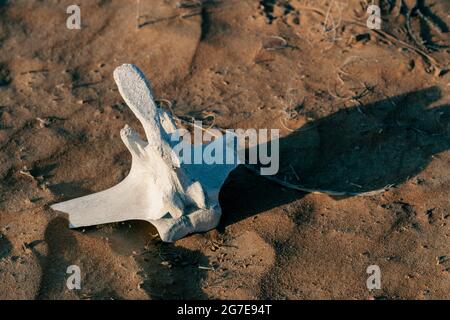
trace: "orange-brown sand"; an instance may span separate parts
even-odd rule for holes
[[[449,50],[450,2],[443,0],[424,0],[422,10],[433,22],[425,23],[417,12],[406,20],[406,9],[389,5],[396,1],[381,1],[383,22],[381,34],[365,27],[367,15],[361,1],[239,1],[235,0],[205,1],[201,7],[180,8],[175,0],[140,1],[141,28],[137,28],[135,1],[80,0],[82,30],[67,30],[66,25],[68,1],[32,1],[0,1],[0,299],[450,299],[450,97]],[[49,209],[50,204],[103,190],[120,182],[130,170],[131,157],[119,137],[119,130],[127,123],[138,129],[140,124],[121,99],[112,77],[113,70],[122,63],[136,63],[152,81],[157,98],[171,100],[171,109],[177,116],[211,119],[214,114],[214,125],[223,128],[279,128],[282,135],[279,179],[313,189],[355,192],[367,192],[390,186],[386,192],[364,197],[304,193],[279,186],[241,166],[231,175],[221,192],[223,219],[218,229],[204,234],[195,234],[173,244],[161,244],[152,225],[136,221],[70,231],[66,217]],[[72,291],[66,287],[66,268],[71,265],[81,266],[83,289]],[[381,290],[368,290],[366,268],[378,264],[382,274]]]

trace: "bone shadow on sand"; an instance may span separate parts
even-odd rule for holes
[[[429,108],[442,97],[438,87],[431,87],[407,93],[362,106],[343,109],[331,115],[314,121],[297,131],[280,139],[280,170],[276,177],[281,180],[313,189],[340,191],[356,193],[367,192],[381,189],[389,185],[398,185],[419,174],[431,161],[433,156],[450,148],[450,131],[448,126],[450,118],[450,105],[445,105]],[[278,185],[249,171],[241,165],[230,176],[221,190],[220,201],[223,211],[220,229],[257,214],[302,198],[306,193],[284,189]]]
[[[199,268],[199,266],[209,266],[209,262],[207,257],[197,250],[191,250],[177,246],[173,244],[159,242],[161,243],[153,243],[153,248],[150,253],[158,252],[157,256],[150,259],[141,257],[135,258],[145,274],[145,279],[141,286],[142,289],[146,291],[147,295],[154,300],[204,300],[208,298],[202,289],[202,285],[207,276],[207,271]]]

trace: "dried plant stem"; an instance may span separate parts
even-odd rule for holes
[[[418,48],[403,41],[385,31],[376,29],[370,29],[371,32],[384,39],[392,43],[400,45],[406,49],[415,53],[422,57],[425,63],[431,65],[435,68],[439,68],[439,63],[431,56],[420,48]],[[297,9],[314,12],[326,18],[326,13],[320,9],[315,7],[303,6],[296,6]],[[357,25],[366,28],[368,27],[365,24],[359,21],[343,19],[342,22],[345,23]]]
[[[287,188],[303,192],[311,193],[316,194],[322,194],[334,196],[353,196],[364,197],[377,195],[385,192],[392,188],[392,185],[389,185],[381,189],[368,192],[360,192],[362,193],[343,191],[333,191],[329,190],[315,189],[307,188],[303,186],[283,181],[272,176],[260,176],[270,181],[280,185]],[[245,165],[246,168],[252,172],[259,175],[259,171],[255,168],[248,165]]]

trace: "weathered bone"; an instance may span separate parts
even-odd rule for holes
[[[218,197],[220,189],[229,174],[238,164],[183,164],[173,151],[171,138],[177,128],[170,114],[157,107],[154,101],[152,89],[142,72],[135,66],[127,64],[117,68],[114,73],[114,77],[123,98],[142,124],[148,141],[142,140],[136,132],[127,125],[121,132],[122,139],[132,155],[132,163],[129,175],[119,184],[105,191],[65,202],[52,205],[52,209],[68,213],[71,228],[75,228],[131,220],[147,220],[156,227],[163,241],[172,242],[194,232],[205,232],[216,227],[220,221],[221,211]],[[228,134],[220,138],[224,144],[225,151],[229,152]],[[204,149],[206,145],[192,147]]]

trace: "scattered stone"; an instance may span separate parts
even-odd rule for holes
[[[439,77],[441,77],[445,75],[449,70],[450,69],[438,68],[440,67],[435,67],[434,70],[434,76]]]
[[[444,263],[450,259],[446,259],[448,258],[444,255],[445,256],[440,256],[436,258],[436,265],[440,265]]]
[[[47,119],[43,119],[38,117],[38,118],[35,119],[39,122],[38,123],[40,128],[44,128],[48,126],[50,123],[51,122]]]
[[[163,266],[170,268],[172,267],[171,263],[167,261],[162,261],[161,264]]]

